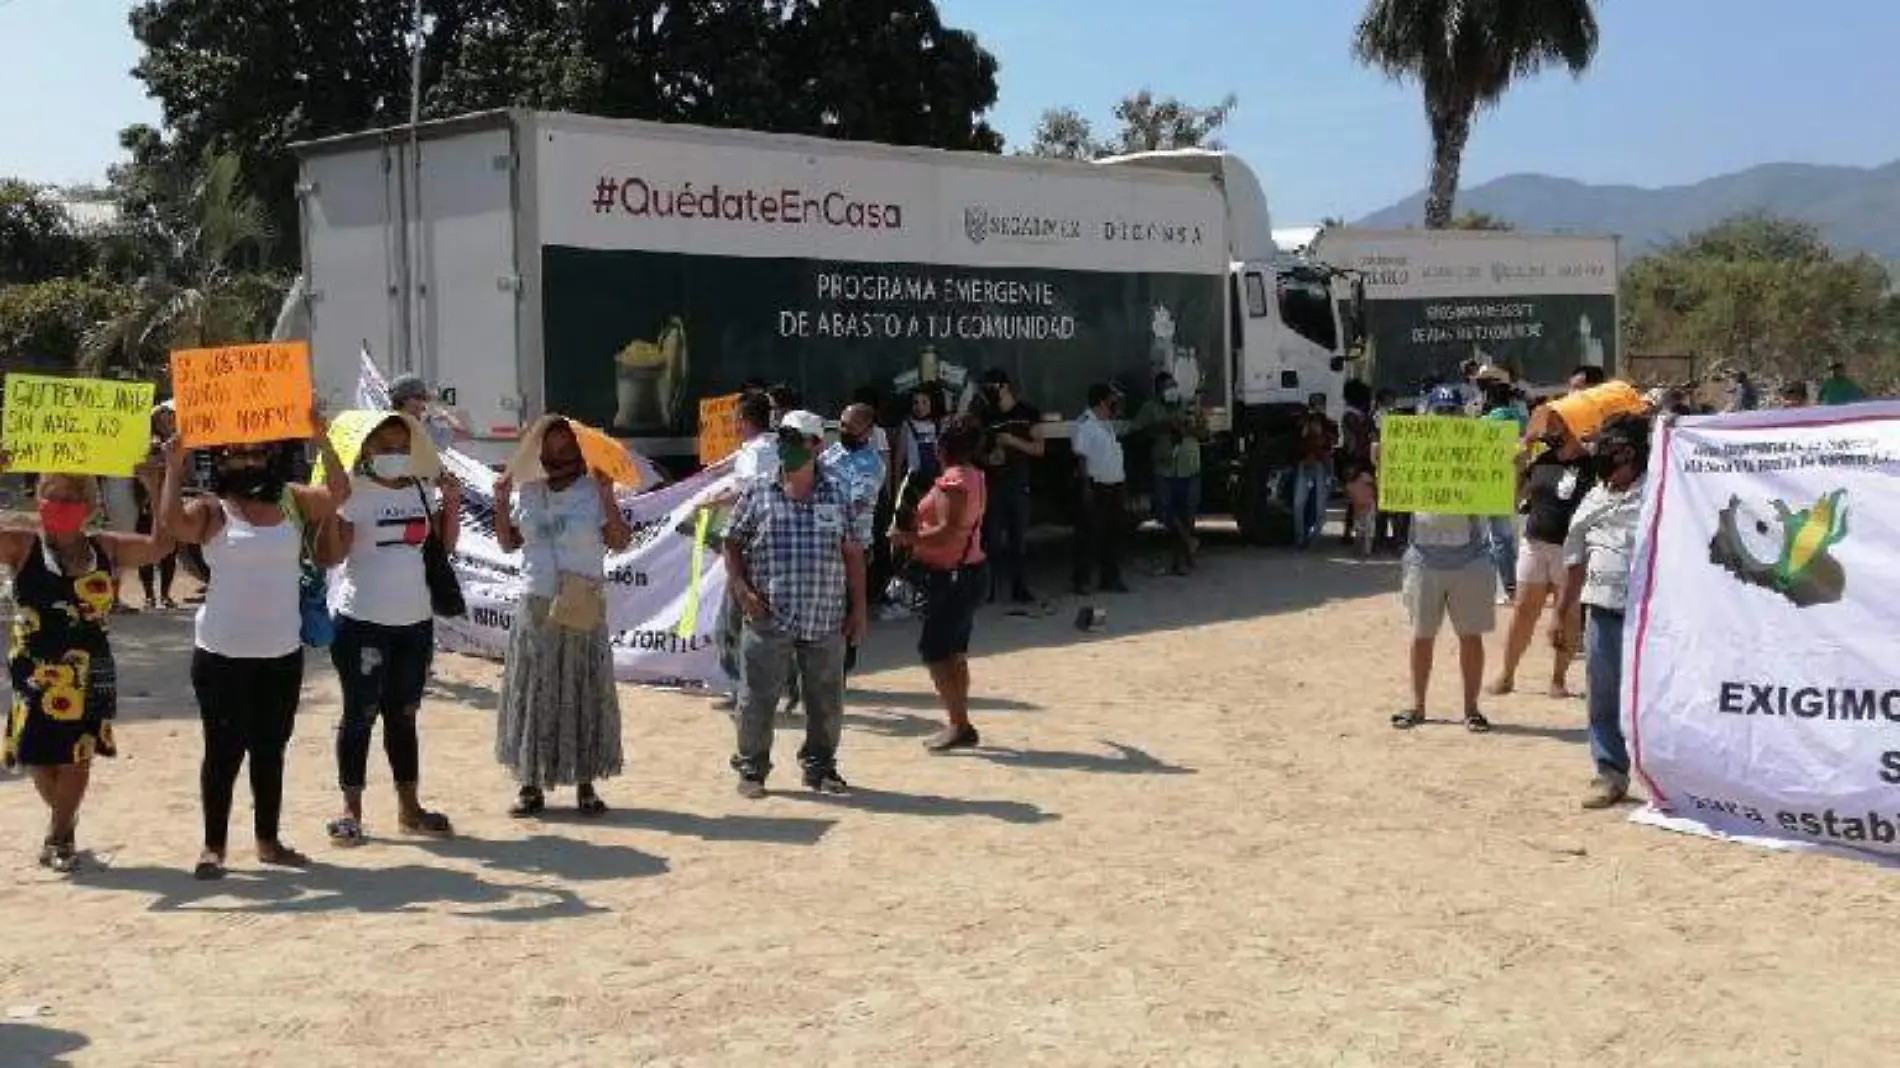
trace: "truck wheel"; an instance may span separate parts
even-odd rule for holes
[[[1250,544],[1265,546],[1286,546],[1294,543],[1294,520],[1284,487],[1287,469],[1246,462],[1236,477],[1233,489],[1233,511],[1241,537]]]

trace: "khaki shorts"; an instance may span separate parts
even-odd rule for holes
[[[1440,570],[1408,565],[1404,574],[1402,593],[1415,638],[1436,638],[1448,616],[1454,633],[1462,638],[1488,634],[1495,629],[1496,570],[1486,556],[1458,570]]]
[[[1567,570],[1564,560],[1564,546],[1525,539],[1520,543],[1516,571],[1516,580],[1519,588],[1531,585],[1547,585],[1562,588]]]

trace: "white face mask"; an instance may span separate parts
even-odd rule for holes
[[[394,481],[405,477],[409,471],[410,457],[406,454],[380,454],[371,457],[369,463],[370,470],[373,476],[384,481]]]
[[[1180,399],[1180,392],[1178,388],[1174,387],[1170,387],[1162,391],[1162,398],[1165,402],[1170,404],[1177,403]]]

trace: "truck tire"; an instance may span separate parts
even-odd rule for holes
[[[1294,543],[1294,521],[1286,491],[1288,469],[1251,458],[1240,466],[1232,488],[1233,512],[1240,535],[1249,544],[1264,546],[1288,546]]]

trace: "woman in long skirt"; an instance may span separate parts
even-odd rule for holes
[[[546,416],[531,427],[515,457],[495,486],[497,539],[504,551],[521,551],[525,594],[514,614],[504,672],[496,754],[521,786],[510,815],[525,819],[543,812],[547,788],[575,785],[579,812],[595,816],[607,811],[593,784],[622,770],[620,717],[606,620],[604,558],[607,551],[625,550],[633,532],[615,502],[611,479],[588,468],[574,429],[561,416]]]

